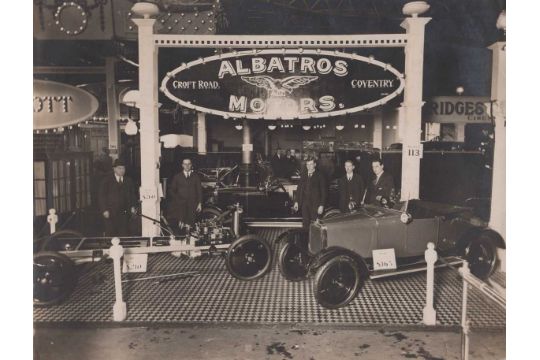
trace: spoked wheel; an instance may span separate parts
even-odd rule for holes
[[[77,280],[76,270],[73,262],[65,255],[53,252],[41,252],[34,255],[33,268],[33,275],[34,279],[33,290],[33,303],[37,306],[48,306],[56,304],[62,301],[69,296],[75,287]]]
[[[363,282],[358,264],[354,259],[346,255],[341,255],[333,258],[328,261],[318,269],[315,278],[314,290],[314,295],[320,305],[330,309],[335,309],[345,306],[355,298],[363,284]]]
[[[488,236],[482,235],[478,238],[472,240],[464,250],[464,257],[469,264],[471,273],[482,280],[487,280],[493,273],[496,269],[497,263],[497,249],[492,240]]]
[[[304,280],[308,277],[309,271],[309,264],[312,257],[308,249],[308,232],[304,230],[297,230],[289,232],[284,240],[280,244],[278,263],[279,270],[283,277],[290,281],[299,281]]]
[[[266,241],[255,235],[245,235],[232,243],[227,252],[226,259],[226,265],[229,272],[235,277],[241,280],[253,280],[262,277],[270,270],[272,262],[272,251],[270,246]]]

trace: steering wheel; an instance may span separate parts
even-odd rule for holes
[[[274,191],[278,189],[282,189],[285,192],[287,192],[282,183],[280,182],[278,178],[269,178],[265,183],[265,189],[268,191]]]

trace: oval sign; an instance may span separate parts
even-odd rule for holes
[[[404,87],[403,75],[390,65],[367,57],[335,51],[313,50],[292,50],[267,49],[229,53],[211,56],[184,64],[168,73],[163,80],[160,89],[167,97],[183,106],[199,111],[224,117],[273,120],[282,119],[305,119],[344,115],[368,109],[385,103],[400,94]]]
[[[96,97],[86,91],[71,85],[56,82],[40,80],[34,80],[33,85],[33,128],[37,130],[63,127],[75,124],[86,120],[95,114],[98,108],[98,101]]]

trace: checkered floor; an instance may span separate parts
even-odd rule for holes
[[[359,295],[349,306],[335,310],[328,310],[318,305],[313,297],[311,280],[295,283],[284,280],[279,273],[276,264],[270,273],[261,279],[250,282],[237,280],[228,274],[223,259],[218,257],[198,260],[180,259],[167,254],[149,255],[148,274],[123,274],[124,279],[197,270],[200,276],[159,283],[151,280],[124,283],[124,298],[128,305],[128,316],[125,322],[134,324],[141,323],[213,323],[246,324],[302,323],[366,326],[378,325],[397,326],[421,324],[425,293],[425,272],[391,278],[367,281]],[[111,263],[103,262],[81,275],[76,289],[69,299],[62,304],[47,308],[34,308],[34,322],[39,323],[112,323],[112,308],[114,301],[114,284]],[[455,326],[460,324],[462,293],[462,282],[454,271],[447,269],[436,270],[435,306],[438,322],[444,326]],[[468,314],[474,328],[505,328],[505,312],[473,289],[469,293],[469,307]],[[284,229],[263,229],[258,233],[267,239],[275,239]],[[496,274],[495,280],[504,285],[504,274]]]

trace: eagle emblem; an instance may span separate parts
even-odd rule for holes
[[[266,89],[271,97],[284,97],[288,94],[291,94],[293,90],[314,81],[318,79],[318,76],[290,76],[283,79],[275,79],[266,75],[262,75],[258,76],[241,76],[241,79],[246,82],[257,87]]]

